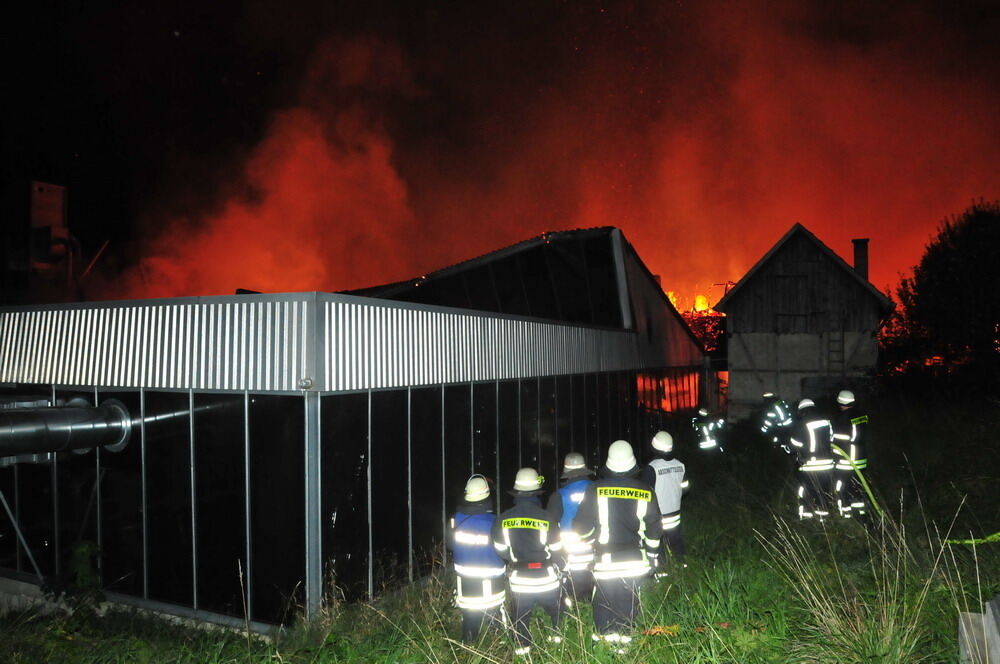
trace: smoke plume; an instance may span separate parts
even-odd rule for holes
[[[1000,96],[987,47],[970,37],[967,17],[954,17],[936,5],[788,2],[547,4],[528,20],[466,8],[422,26],[331,37],[317,47],[295,103],[273,114],[268,131],[243,164],[232,164],[222,199],[210,210],[193,210],[185,219],[158,219],[139,265],[126,276],[120,296],[155,296],[229,293],[238,287],[274,291],[350,289],[414,276],[550,230],[619,225],[650,268],[688,306],[699,292],[717,301],[725,281],[739,279],[794,222],[802,222],[845,258],[853,237],[871,237],[871,281],[883,289],[916,262],[937,222],[979,197],[996,198],[1000,190]]]

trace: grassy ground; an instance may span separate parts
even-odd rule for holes
[[[968,405],[902,397],[889,393],[872,410],[872,437],[880,443],[872,453],[871,479],[892,518],[884,522],[785,523],[792,513],[792,492],[786,460],[754,448],[734,449],[722,460],[688,459],[694,488],[685,502],[684,526],[689,548],[689,566],[644,589],[641,634],[624,657],[591,645],[591,609],[586,604],[564,617],[562,645],[538,648],[531,661],[735,663],[774,662],[955,662],[957,610],[976,610],[982,600],[1000,592],[1000,544],[942,546],[941,541],[950,527],[956,537],[980,536],[1000,530],[997,490],[1000,474],[992,439],[1000,428],[1000,404],[988,401]],[[501,662],[513,659],[506,635],[488,632],[481,643],[469,648],[457,642],[458,620],[451,603],[451,579],[442,570],[419,584],[399,589],[368,605],[332,605],[321,622],[294,627],[272,642],[248,637],[244,634],[183,628],[121,610],[99,618],[86,609],[71,616],[12,615],[0,620],[0,662],[164,662],[191,663],[254,662],[334,663]],[[546,634],[541,618],[535,624],[536,638]]]

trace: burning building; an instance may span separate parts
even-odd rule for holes
[[[746,416],[760,401],[762,392],[772,391],[793,402],[805,396],[819,396],[844,384],[871,375],[878,360],[876,334],[883,319],[892,309],[892,302],[868,281],[868,239],[854,240],[854,267],[850,266],[801,224],[795,224],[742,278],[715,306],[725,314],[728,354],[729,388],[729,418],[736,419]]]
[[[34,584],[65,574],[81,544],[91,543],[101,588],[116,601],[206,620],[242,624],[244,615],[259,629],[282,622],[296,604],[315,616],[330,579],[351,596],[371,595],[384,579],[419,575],[443,541],[447,520],[471,472],[494,478],[502,501],[518,467],[529,464],[555,479],[563,453],[577,449],[596,467],[610,441],[626,437],[641,451],[653,432],[670,424],[670,412],[694,408],[702,395],[703,351],[620,230],[604,228],[551,233],[414,280],[348,293],[259,294],[3,308],[0,314],[0,489],[11,518],[0,518],[0,574],[4,583]]]

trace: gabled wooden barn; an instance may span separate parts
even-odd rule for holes
[[[801,224],[795,224],[714,307],[726,314],[726,331],[728,339],[729,419],[746,417],[759,402],[763,391],[773,391],[791,403],[805,396],[820,396],[872,373],[877,360],[876,333],[882,320],[892,309],[893,303],[867,280],[868,239],[854,240],[855,266],[850,266]]]

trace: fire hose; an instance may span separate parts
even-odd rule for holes
[[[974,539],[952,539],[944,540],[945,543],[950,544],[974,545],[1000,542],[1000,532],[998,532],[985,537]]]

